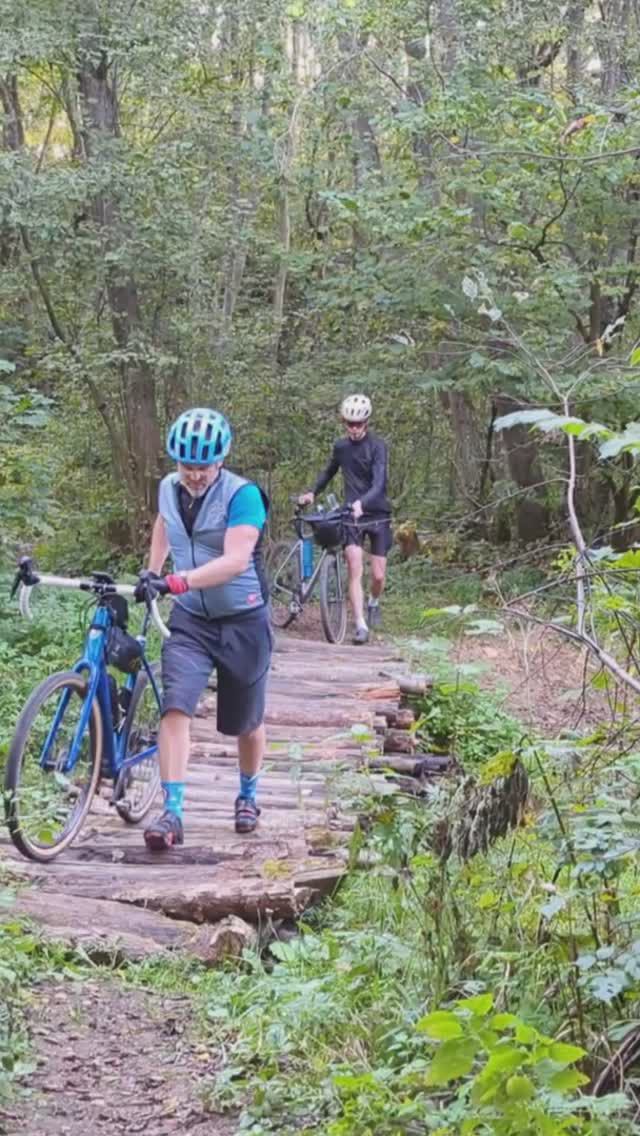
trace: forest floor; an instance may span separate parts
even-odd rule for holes
[[[234,1120],[211,1113],[200,1090],[205,1078],[214,1073],[216,1057],[202,1043],[189,1000],[131,988],[114,976],[90,980],[47,980],[33,988],[28,1020],[35,1066],[11,1110],[0,1114],[0,1131],[9,1136],[98,1136],[173,1136],[177,1133],[193,1133],[197,1136],[229,1136],[237,1130]]]
[[[524,725],[547,737],[566,729],[584,731],[609,717],[610,702],[607,693],[594,688],[589,681],[596,672],[587,653],[577,649],[559,635],[543,627],[536,627],[528,630],[511,629],[496,637],[462,637],[451,651],[451,660],[458,664],[475,663],[483,667],[475,677],[479,685],[495,694],[496,704],[522,721]],[[609,697],[614,701],[613,689]]]

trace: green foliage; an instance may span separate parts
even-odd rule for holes
[[[463,766],[481,765],[510,747],[517,747],[523,738],[523,728],[510,716],[498,709],[493,698],[482,692],[475,683],[461,679],[437,684],[421,706],[418,734],[425,747],[438,752],[450,752],[459,759]]]
[[[17,541],[27,536],[32,539],[48,535],[53,532],[52,520],[55,520],[56,504],[52,501],[54,458],[47,449],[43,452],[45,429],[51,421],[51,400],[32,390],[21,391],[5,386],[0,390],[0,445],[2,449],[3,461],[0,473],[0,566]],[[0,374],[4,361],[0,358]]]
[[[490,1132],[500,1136],[536,1136],[539,1132],[552,1136],[566,1132],[593,1132],[592,1123],[576,1114],[587,1103],[576,1100],[575,1091],[589,1083],[589,1078],[572,1066],[587,1056],[582,1048],[546,1037],[511,1013],[493,1013],[493,996],[489,993],[457,1001],[453,1010],[432,1012],[416,1022],[416,1029],[439,1043],[426,1075],[427,1085],[443,1087],[473,1075],[464,1100],[470,1115],[463,1121],[458,1100],[449,1108],[458,1123],[461,1136]],[[588,1111],[594,1115],[611,1115],[611,1101],[594,1103]],[[627,1104],[623,1097],[616,1102],[623,1112]],[[445,1122],[442,1132],[452,1131]]]
[[[17,718],[23,705],[34,686],[51,672],[65,668],[74,662],[79,653],[86,599],[80,601],[77,596],[53,594],[44,589],[33,599],[34,620],[29,621],[22,619],[17,610],[17,601],[8,598],[11,577],[0,575],[0,769],[4,769],[4,760]]]
[[[70,514],[83,542],[83,564],[91,548],[140,555],[164,462],[162,438],[167,421],[187,402],[211,401],[231,415],[235,428],[234,463],[268,483],[275,529],[287,523],[287,495],[307,483],[328,452],[341,394],[363,385],[375,399],[376,423],[392,440],[391,486],[396,510],[432,523],[470,512],[483,535],[521,534],[519,503],[483,514],[506,496],[498,486],[525,488],[506,432],[500,451],[486,436],[497,394],[536,404],[546,395],[544,370],[577,395],[566,428],[608,404],[613,435],[635,415],[637,383],[635,264],[636,14],[612,40],[604,9],[573,27],[573,10],[555,4],[457,3],[452,24],[441,14],[387,0],[315,5],[285,0],[223,8],[152,0],[76,9],[68,0],[13,5],[3,0],[0,70],[5,79],[0,177],[2,293],[0,308],[0,369],[12,384],[51,400],[57,427],[47,453],[34,453],[19,477],[46,485],[57,508],[38,512],[41,491],[22,493],[29,506],[10,517],[9,545],[28,528],[60,558]],[[594,471],[593,509],[611,514],[610,481]],[[538,455],[542,478],[555,475],[558,444],[548,437]],[[11,480],[0,508],[8,518],[20,494]],[[522,495],[558,509],[552,488]],[[629,453],[630,434],[612,453]],[[599,60],[601,77],[586,66]]]

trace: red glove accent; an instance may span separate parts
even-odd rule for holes
[[[189,589],[189,586],[186,580],[183,576],[175,574],[169,574],[165,576],[165,581],[168,587],[170,594],[175,595],[185,594]]]

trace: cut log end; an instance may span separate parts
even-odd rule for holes
[[[414,753],[417,747],[415,735],[405,730],[396,730],[388,729],[384,738],[384,753]]]
[[[434,680],[429,676],[422,674],[413,674],[402,677],[398,679],[398,687],[401,694],[406,695],[421,696],[426,694],[434,685]]]

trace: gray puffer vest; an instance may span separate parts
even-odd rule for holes
[[[195,521],[192,536],[188,534],[181,516],[178,501],[179,476],[175,472],[168,475],[161,482],[159,494],[159,511],[165,523],[175,570],[181,571],[199,567],[223,554],[231,501],[240,488],[251,482],[223,468],[214,484],[208,489]],[[213,587],[192,590],[175,599],[178,604],[192,614],[211,619],[226,617],[262,607],[265,603],[259,565],[260,555],[257,549],[248,567],[245,571],[223,584]]]

